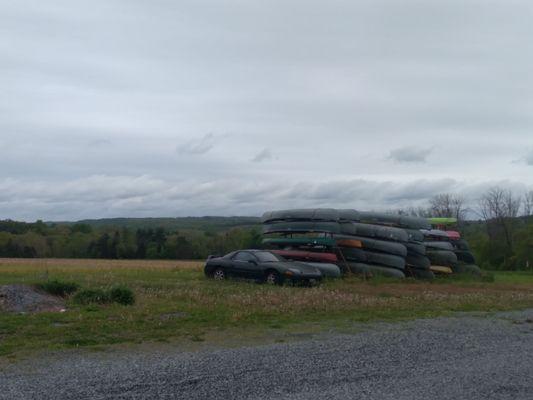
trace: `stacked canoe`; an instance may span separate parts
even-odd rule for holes
[[[336,265],[344,272],[351,272],[367,276],[382,275],[400,278],[408,276],[426,279],[433,279],[434,275],[430,268],[431,264],[425,253],[424,236],[420,229],[430,230],[431,226],[427,219],[390,214],[358,211],[350,209],[299,209],[266,212],[262,218],[264,238],[263,242],[265,247],[289,259],[320,264]]]
[[[430,219],[383,213],[357,211],[352,209],[328,209],[330,208],[282,210],[265,212],[262,217],[264,240],[264,247],[288,259],[309,263],[318,267],[327,276],[334,277],[348,272],[369,276],[381,275],[398,278],[411,277],[419,279],[433,279],[436,274],[468,273],[480,274],[480,270],[475,264],[475,260],[467,244],[456,231],[446,230],[457,221],[449,218]]]
[[[455,218],[430,218],[429,221],[435,229],[427,230],[423,230],[424,237],[427,255],[431,262],[432,266],[432,270],[436,273],[449,274],[453,273],[457,274],[462,273],[467,273],[475,275],[480,275],[481,271],[479,267],[475,265],[476,261],[466,241],[462,239],[460,233],[454,230],[449,230],[449,227],[454,225],[458,222]]]

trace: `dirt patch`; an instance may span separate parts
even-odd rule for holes
[[[5,312],[24,313],[53,312],[60,312],[65,310],[65,305],[63,300],[59,298],[39,291],[31,286],[25,285],[4,285],[0,287],[0,310]]]

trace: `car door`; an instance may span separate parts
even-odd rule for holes
[[[244,251],[240,251],[233,258],[234,270],[236,275],[246,278],[252,278],[256,276],[258,268],[257,261],[256,257],[252,253]]]

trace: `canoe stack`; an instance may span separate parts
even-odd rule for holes
[[[432,264],[432,270],[436,273],[442,273],[446,274],[455,273],[467,273],[475,275],[480,275],[481,271],[475,263],[475,258],[470,249],[468,244],[461,236],[459,232],[452,230],[446,230],[450,225],[454,225],[457,221],[453,218],[430,218],[429,221],[435,229],[427,230],[422,230],[424,237],[424,243],[426,247],[426,252]]]
[[[467,247],[466,242],[460,239],[454,240],[437,232],[447,232],[434,230],[428,219],[391,214],[370,212],[363,212],[350,209],[296,209],[290,210],[268,211],[262,217],[264,239],[263,246],[288,259],[314,263],[335,264],[345,273],[352,273],[368,276],[380,275],[399,278],[412,277],[420,279],[433,279],[435,274],[461,272],[464,267],[459,267],[457,252],[464,252]],[[463,259],[469,257],[463,254]]]

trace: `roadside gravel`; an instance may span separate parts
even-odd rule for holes
[[[102,353],[72,352],[15,363],[0,370],[0,399],[258,399],[425,399],[529,399],[533,399],[533,309],[519,312],[484,315],[463,314],[450,317],[389,324],[381,323],[369,325],[360,333],[322,335],[306,341],[229,349],[211,349],[189,353],[167,345],[151,352],[132,349]]]

